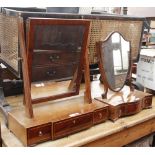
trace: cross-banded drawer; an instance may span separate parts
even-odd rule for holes
[[[52,139],[51,128],[51,123],[47,123],[47,124],[42,125],[31,128],[29,128],[27,132],[27,137],[29,147],[31,145],[32,145],[45,141]]]
[[[70,118],[69,119],[58,122],[55,122],[53,125],[53,139],[55,139],[63,137],[73,133],[77,132],[81,130],[86,129],[92,126],[93,126],[93,114],[91,111],[90,113],[82,115],[76,117]]]

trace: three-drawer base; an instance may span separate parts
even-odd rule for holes
[[[35,115],[34,118],[30,119],[26,117],[24,110],[17,110],[9,112],[8,119],[9,117],[9,128],[19,139],[25,146],[32,146],[45,141],[51,140],[55,140],[69,135],[89,128],[96,124],[106,121],[108,118],[108,106],[104,104],[97,101],[92,101],[94,102],[90,104],[81,102],[81,99],[75,99],[75,101],[74,100],[68,101],[62,101],[59,103],[54,103],[46,105],[42,108],[38,106],[34,108]],[[72,101],[76,102],[77,103],[71,103]]]

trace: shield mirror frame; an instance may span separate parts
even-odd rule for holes
[[[106,91],[102,95],[103,98],[106,98],[107,96],[108,89],[109,89],[114,92],[118,92],[122,90],[127,80],[128,80],[130,88],[131,91],[131,75],[132,67],[131,69],[132,64],[132,60],[131,58],[132,54],[131,47],[131,41],[125,38],[124,37],[120,32],[116,31],[113,31],[115,32],[110,33],[104,41],[100,41],[96,43],[96,48],[98,60],[98,63],[101,76],[101,81],[103,82],[104,86],[104,91]],[[107,44],[108,41],[114,33],[118,33],[125,41],[129,42],[129,57],[128,62],[129,64],[127,73],[126,77],[126,81],[125,79],[124,82],[120,88],[118,89],[117,90],[112,88],[109,83],[106,75],[106,69],[105,71],[103,56],[104,58],[104,52],[102,48],[103,46]]]

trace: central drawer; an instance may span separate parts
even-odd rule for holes
[[[79,131],[85,129],[89,128],[89,127],[93,126],[93,114],[91,111],[90,113],[82,115],[76,117],[70,118],[69,119],[58,122],[55,122],[53,125],[53,139],[57,139],[68,135]]]
[[[37,66],[50,65],[55,63],[56,64],[66,64],[71,63],[69,64],[74,64],[79,62],[80,54],[80,52],[72,51],[66,51],[50,50],[35,50],[33,53],[32,67],[33,66]]]
[[[127,115],[135,114],[141,111],[142,109],[141,104],[141,100],[140,100],[136,102],[134,102],[127,104],[127,105],[126,109],[127,107],[126,114]]]
[[[60,80],[65,78],[66,79],[72,79],[72,78],[77,67],[76,65],[71,65],[65,64],[67,65],[57,66],[53,66],[37,67],[32,67],[32,82],[39,81],[52,80],[56,80],[54,79],[58,80],[60,79]]]

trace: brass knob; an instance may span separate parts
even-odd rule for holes
[[[56,59],[59,59],[61,57],[58,55],[57,54]]]
[[[73,120],[73,124],[77,123],[75,122],[77,121]]]
[[[102,113],[99,113],[99,117],[101,120],[102,116]]]
[[[42,136],[43,135],[42,131],[39,131],[39,136]]]
[[[122,110],[120,109],[118,114],[119,118],[122,114]]]
[[[51,56],[48,58],[52,61],[55,61],[61,58],[60,57],[59,55],[53,55],[55,56]]]
[[[51,71],[53,72],[48,71],[48,72],[45,73],[49,76],[52,76],[56,74],[56,71]]]
[[[48,58],[52,61],[54,61],[54,58],[55,57],[51,56]]]

